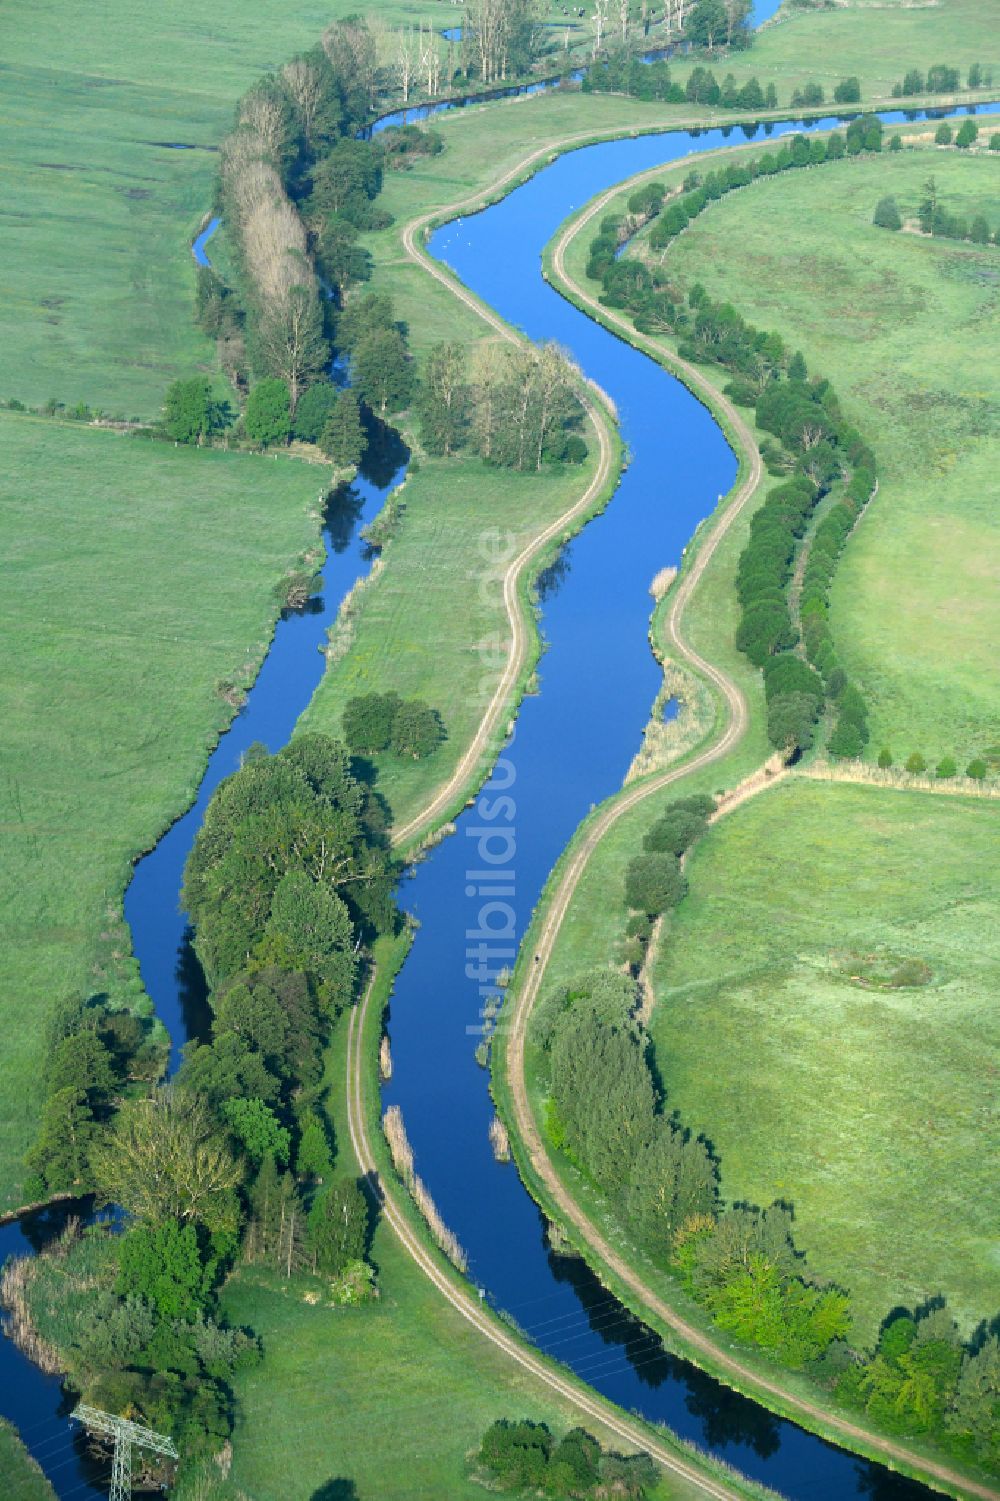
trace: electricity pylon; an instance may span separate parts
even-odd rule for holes
[[[71,1419],[79,1421],[92,1433],[112,1438],[114,1443],[110,1501],[131,1501],[132,1451],[133,1446],[175,1459],[180,1457],[172,1440],[167,1436],[159,1434],[150,1429],[81,1402],[71,1415]]]

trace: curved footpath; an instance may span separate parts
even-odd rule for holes
[[[868,1451],[963,1493],[995,1501],[1000,1493],[849,1421],[800,1396],[742,1363],[723,1345],[680,1317],[663,1298],[652,1291],[607,1241],[564,1186],[549,1157],[531,1109],[525,1079],[524,1056],[527,1027],[558,934],[574,892],[594,850],[618,819],[642,800],[726,753],[741,738],[747,723],[746,705],[739,687],[686,643],[679,628],[685,607],[726,531],[753,493],[761,475],[761,461],[752,432],[729,401],[718,393],[697,369],[599,303],[565,269],[565,253],[569,242],[623,190],[621,183],[595,200],[585,213],[561,231],[552,251],[555,276],[588,311],[678,374],[722,411],[753,459],[751,474],[733,497],[676,590],[666,620],[667,636],[682,658],[712,680],[721,689],[729,711],[728,725],[719,740],[682,766],[657,775],[616,799],[594,820],[555,886],[534,948],[538,962],[531,964],[513,1006],[506,1048],[507,1070],[517,1131],[533,1167],[554,1204],[576,1228],[596,1257],[634,1294],[639,1303],[711,1361],[712,1368],[729,1375],[750,1395],[764,1394],[778,1400],[781,1410],[801,1415],[822,1432],[837,1434]],[[630,184],[654,174],[646,171],[629,180]]]
[[[648,1309],[743,1389],[775,1398],[782,1409],[800,1414],[817,1430],[842,1435],[850,1444],[984,1501],[998,1501],[1000,1494],[832,1414],[751,1370],[708,1336],[682,1319],[621,1259],[563,1187],[548,1156],[531,1112],[524,1080],[524,1039],[546,963],[578,881],[599,841],[627,810],[690,772],[717,761],[736,745],[747,728],[748,709],[739,685],[685,642],[680,630],[684,609],[724,536],[754,494],[763,472],[760,454],[748,424],[695,367],[671,354],[603,307],[570,279],[564,264],[565,245],[623,189],[619,185],[598,197],[585,213],[562,232],[553,251],[555,272],[585,308],[673,371],[723,413],[750,460],[750,470],[711,529],[673,595],[665,621],[667,635],[679,655],[718,688],[727,709],[725,725],[718,739],[682,766],[659,774],[623,793],[596,818],[558,881],[537,943],[538,964],[533,964],[512,1013],[508,1046],[509,1072],[517,1128],[534,1168],[552,1198],[594,1252]],[[404,1248],[454,1308],[499,1349],[587,1415],[712,1496],[732,1498],[740,1492],[691,1465],[548,1366],[486,1313],[471,1291],[453,1281],[411,1226],[379,1171],[370,1143],[364,1100],[365,1065],[363,1039],[374,979],[350,1019],[347,1055],[348,1123],[358,1166],[378,1183],[382,1210]],[[504,578],[504,600],[511,631],[510,657],[477,731],[454,771],[422,810],[394,834],[398,845],[425,834],[469,783],[496,733],[531,644],[530,628],[520,604],[519,585],[534,557],[592,505],[609,478],[612,449],[605,415],[592,400],[584,400],[602,452],[598,470],[581,499],[526,546],[510,564]],[[484,205],[562,151],[596,140],[641,133],[625,126],[605,133],[580,132],[532,151],[487,188],[413,219],[401,233],[405,254],[505,338],[513,343],[519,337],[446,269],[431,258],[421,243],[426,228]],[[676,121],[666,129],[682,129],[705,121]],[[634,182],[663,170],[662,166],[636,176]]]

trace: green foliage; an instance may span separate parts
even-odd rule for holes
[[[880,751],[877,759],[877,763],[880,769],[889,769],[893,764],[893,756],[891,750],[888,746],[884,746]]]
[[[336,404],[337,394],[331,382],[324,378],[316,382],[307,389],[298,402],[292,424],[292,435],[297,439],[312,443],[317,443]]]
[[[939,145],[948,145],[952,143],[953,135],[952,127],[946,122],[941,122],[937,128],[935,135],[935,142]]]
[[[399,756],[419,760],[432,753],[443,740],[445,733],[438,712],[422,702],[414,700],[400,702],[393,717],[391,748]]]
[[[660,1116],[655,1121],[651,1138],[636,1154],[625,1201],[625,1213],[629,1226],[637,1241],[655,1261],[664,1266],[670,1261],[675,1234],[694,1217],[712,1215],[716,1209],[717,1181],[716,1168],[706,1144]]]
[[[344,1177],[333,1181],[315,1200],[308,1219],[308,1245],[320,1272],[336,1276],[342,1274],[348,1266],[364,1259],[368,1238],[368,1206],[364,1194],[355,1181]]]
[[[957,774],[957,764],[954,757],[947,755],[938,762],[935,770],[935,774],[938,779],[949,779],[953,777]]]
[[[914,752],[907,759],[905,765],[905,769],[912,774],[923,774],[927,769],[927,763],[925,757],[919,752]]]
[[[332,1159],[330,1138],[325,1123],[315,1111],[307,1110],[299,1117],[299,1139],[295,1162],[298,1176],[323,1183],[332,1173]]]
[[[499,1419],[484,1434],[477,1457],[478,1465],[488,1472],[494,1485],[504,1492],[530,1492],[556,1496],[617,1496],[640,1501],[648,1489],[656,1486],[659,1474],[646,1454],[624,1456],[603,1451],[599,1443],[582,1428],[571,1429],[557,1443],[547,1425],[526,1420]]]
[[[164,427],[169,437],[178,442],[200,444],[213,432],[226,426],[229,418],[228,405],[215,400],[211,381],[206,377],[193,377],[174,381],[167,389],[164,405]]]
[[[444,739],[445,733],[438,713],[419,701],[404,701],[396,693],[373,693],[350,699],[345,706],[343,718],[343,731],[347,745],[354,752],[367,755],[391,749],[397,756],[419,759],[431,754]]]
[[[363,335],[351,351],[352,384],[366,404],[383,418],[407,406],[414,388],[414,375],[408,360],[406,345],[398,329],[375,328]]]
[[[985,779],[988,769],[986,761],[980,757],[975,757],[966,768],[966,775],[975,780],[981,781]]]
[[[665,853],[680,857],[704,831],[707,826],[707,816],[701,811],[679,804],[671,804],[643,838],[643,848],[646,852]]]
[[[891,196],[886,196],[879,200],[874,213],[873,221],[876,226],[896,231],[902,229],[902,221],[895,198]]]
[[[247,403],[245,418],[245,425],[248,437],[262,448],[286,443],[291,432],[290,398],[287,384],[282,379],[270,378],[258,382],[251,390]]]
[[[242,1166],[234,1157],[203,1100],[186,1089],[162,1086],[152,1098],[125,1102],[118,1112],[107,1136],[93,1152],[93,1167],[98,1189],[105,1202],[118,1203],[144,1225],[159,1227],[170,1221],[203,1226],[210,1232],[233,1232],[239,1219],[234,1192],[244,1176]]]
[[[261,1162],[265,1156],[271,1156],[278,1162],[285,1164],[289,1161],[290,1137],[288,1130],[281,1125],[273,1110],[260,1099],[236,1097],[224,1102],[221,1114],[248,1157],[254,1162]]]
[[[319,438],[320,445],[325,453],[336,465],[344,467],[358,467],[367,449],[367,438],[362,421],[360,407],[356,394],[351,390],[345,390],[338,395],[323,425]]]
[[[460,342],[441,343],[435,345],[429,353],[423,368],[417,404],[421,425],[422,443],[429,453],[448,456],[465,444],[470,422],[471,392],[467,376],[465,348]]]
[[[677,857],[669,852],[655,852],[635,856],[627,866],[625,882],[625,902],[628,907],[655,917],[677,905],[686,893],[687,885]]]
[[[96,1138],[96,1126],[84,1090],[73,1086],[68,1086],[50,1095],[46,1101],[36,1142],[25,1157],[28,1168],[43,1180],[45,1187],[54,1192],[85,1188],[91,1181],[90,1155]]]
[[[610,1023],[584,1001],[579,1001],[559,1020],[551,1047],[550,1068],[551,1094],[569,1152],[605,1191],[617,1193],[626,1188],[637,1153],[649,1142],[654,1126],[655,1093],[639,1035],[633,1026]]]
[[[196,928],[196,946],[213,987],[243,971],[269,967],[293,968],[304,961],[326,1007],[344,1005],[350,996],[354,971],[352,927],[366,933],[387,929],[393,922],[391,859],[371,827],[376,808],[371,791],[351,774],[349,753],[336,742],[320,735],[302,735],[277,755],[253,758],[216,789],[185,868],[184,901]]]
[[[960,148],[966,149],[975,142],[978,136],[978,127],[971,118],[966,118],[959,127],[955,137],[955,145]]]
[[[849,1302],[843,1292],[806,1283],[797,1272],[797,1258],[791,1235],[791,1215],[785,1207],[777,1204],[764,1211],[750,1208],[727,1209],[714,1221],[694,1222],[675,1237],[676,1261],[688,1291],[708,1307],[719,1326],[743,1342],[760,1346],[791,1366],[800,1366],[818,1358],[834,1340],[843,1339],[850,1327]]]
[[[161,1316],[191,1320],[206,1304],[211,1269],[204,1266],[195,1226],[167,1222],[157,1226],[138,1226],[122,1235],[119,1247],[119,1272],[116,1291],[125,1297],[139,1297],[152,1306]]]

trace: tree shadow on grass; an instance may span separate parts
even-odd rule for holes
[[[355,1483],[352,1479],[339,1477],[327,1481],[313,1492],[310,1501],[359,1501],[358,1494]]]

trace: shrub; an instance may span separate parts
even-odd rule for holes
[[[947,755],[938,762],[936,769],[935,774],[938,779],[948,779],[955,776],[957,772],[957,765],[955,760],[951,755]]]
[[[676,856],[666,852],[650,852],[633,858],[626,870],[625,897],[627,907],[655,917],[679,903],[687,891],[687,883]]]
[[[837,84],[834,90],[834,100],[838,103],[852,103],[859,102],[861,97],[861,90],[859,78],[853,75]]]
[[[923,755],[918,752],[914,752],[908,758],[905,764],[906,770],[913,774],[921,774],[927,770],[927,763]]]
[[[888,746],[884,746],[879,753],[877,763],[881,769],[887,769],[891,767],[893,763],[893,758],[891,750]]]
[[[976,780],[982,780],[986,777],[988,768],[986,762],[981,758],[976,757],[970,762],[966,769],[966,776]]]
[[[436,710],[419,701],[404,701],[399,706],[393,718],[391,748],[398,756],[420,759],[432,753],[445,737],[444,727]]]
[[[995,132],[990,136],[989,149],[992,151],[1000,151],[1000,132]]]
[[[890,143],[890,151],[895,152],[901,151],[903,143],[900,135],[897,133],[892,136]]]
[[[879,200],[874,213],[873,221],[876,226],[895,231],[901,230],[902,222],[895,198],[890,195]]]
[[[251,391],[248,399],[245,417],[246,432],[251,441],[263,448],[288,442],[291,424],[289,388],[284,381],[276,378],[261,380]]]
[[[978,128],[972,119],[966,119],[959,128],[955,137],[955,145],[963,149],[967,148],[975,142],[978,136]]]
[[[946,122],[942,122],[938,127],[935,136],[935,142],[940,145],[947,145],[951,144],[953,137],[952,129]]]

